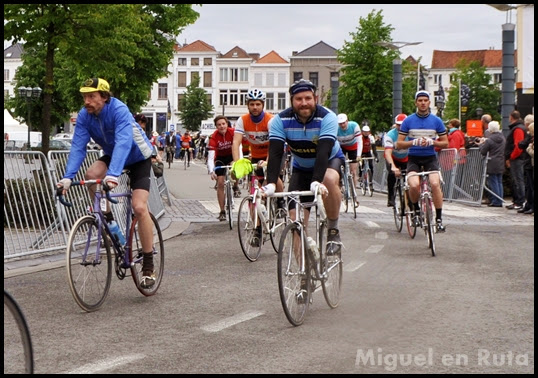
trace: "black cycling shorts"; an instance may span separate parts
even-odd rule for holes
[[[124,167],[124,169],[129,169],[130,186],[132,190],[139,189],[145,190],[149,192],[151,183],[150,177],[152,168],[151,157],[149,158],[138,162]],[[110,155],[104,155],[97,160],[104,162],[108,168],[109,167],[111,159]]]

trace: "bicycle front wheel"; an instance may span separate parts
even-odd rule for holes
[[[152,231],[153,237],[152,244],[155,284],[148,288],[145,288],[140,285],[140,281],[142,277],[143,259],[143,249],[139,231],[139,225],[136,217],[133,219],[130,230],[130,236],[127,244],[126,253],[130,253],[131,269],[131,274],[135,284],[140,293],[146,296],[154,295],[157,291],[161,283],[164,272],[164,242],[158,221],[154,215],[150,213],[152,224]]]
[[[407,206],[404,205],[405,211],[405,215],[407,228],[409,236],[413,239],[415,237],[416,233],[416,228],[417,228],[414,224],[413,219],[414,215],[414,211],[411,207],[411,203],[407,197],[407,192],[404,192],[403,195],[404,196],[404,200]]]
[[[13,297],[4,288],[4,374],[34,374],[34,362],[32,342],[28,324],[24,315],[20,307]]]
[[[330,255],[327,252],[327,233],[328,231],[326,222],[325,221],[320,224],[319,233],[319,242],[320,250],[321,268],[320,268],[322,277],[321,284],[325,299],[330,308],[336,308],[339,304],[342,280],[343,272],[343,266],[341,258],[341,250]]]
[[[231,183],[228,181],[226,184],[225,190],[226,198],[226,206],[227,214],[229,225],[230,230],[234,229],[233,228],[233,194]]]
[[[71,292],[76,302],[84,311],[91,312],[99,309],[104,302],[108,294],[110,288],[113,266],[111,252],[110,241],[104,230],[99,230],[99,224],[96,218],[91,215],[86,215],[77,220],[73,226],[69,235],[67,246],[66,257],[67,276]]]
[[[284,312],[289,322],[294,326],[298,326],[303,323],[310,303],[311,289],[310,269],[306,269],[306,272],[301,272],[299,262],[302,256],[301,239],[305,237],[297,223],[289,223],[283,231],[280,242],[277,262],[278,284],[280,297]],[[301,288],[301,281],[305,282],[305,286]]]
[[[356,219],[357,215],[357,211],[359,200],[358,202],[357,196],[356,189],[353,182],[353,177],[349,175],[348,180],[348,185],[350,197],[351,205],[353,208],[354,219]]]
[[[285,228],[288,223],[288,213],[287,208],[285,202],[279,209],[277,202],[278,200],[275,198],[269,198],[268,204],[270,202],[269,211],[269,215],[270,237],[273,248],[276,254],[279,252],[279,245],[282,234]]]
[[[403,225],[403,219],[405,211],[405,203],[403,197],[401,185],[397,182],[394,188],[394,199],[395,203],[393,208],[393,212],[396,229],[399,232],[401,232]]]
[[[431,250],[432,256],[435,256],[435,242],[434,237],[435,229],[434,231],[435,223],[433,217],[433,205],[432,200],[429,196],[425,196],[423,203],[424,214],[425,218],[425,232],[428,242],[428,246]]]
[[[262,240],[259,239],[256,235],[256,205],[251,194],[241,201],[238,212],[238,221],[237,226],[239,239],[241,248],[245,256],[249,261],[253,262],[257,260],[261,253]],[[259,220],[257,226],[261,227]]]
[[[367,186],[366,190],[368,191],[368,195],[371,197],[373,196],[373,192],[374,192],[373,186],[372,175],[371,170],[368,170],[367,173],[367,179],[366,186]]]

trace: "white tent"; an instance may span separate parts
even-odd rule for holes
[[[7,109],[4,109],[4,132],[13,132],[17,131],[26,132],[28,131],[28,128],[26,124],[18,122],[17,120],[13,118]]]

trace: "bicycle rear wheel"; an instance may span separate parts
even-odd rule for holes
[[[405,190],[403,194],[406,207],[404,204],[405,211],[405,215],[407,228],[409,236],[413,239],[416,235],[416,228],[417,228],[414,224],[413,219],[414,215],[414,211],[411,207],[411,202],[410,202],[408,197],[406,196],[408,195],[406,191]]]
[[[104,302],[109,292],[111,281],[113,264],[111,253],[110,241],[104,230],[99,230],[99,225],[97,219],[91,215],[86,215],[77,220],[70,232],[67,244],[66,259],[66,263],[68,280],[71,292],[76,302],[84,311],[91,312],[99,309]]]
[[[270,204],[269,209],[269,217],[270,237],[273,248],[276,254],[279,252],[279,245],[282,234],[285,228],[288,223],[288,214],[286,205],[284,202],[283,207],[279,208],[277,202],[278,200],[275,198],[269,198],[268,203]]]
[[[14,298],[4,288],[4,374],[34,374],[34,362],[32,341],[27,321],[20,307]]]
[[[326,222],[325,221],[320,224],[319,235],[319,239],[321,266],[320,270],[322,276],[321,285],[325,299],[330,308],[335,308],[339,305],[343,271],[343,266],[341,258],[341,250],[335,254],[328,255],[327,250],[327,233],[328,231]]]
[[[435,223],[433,217],[433,206],[432,199],[428,196],[424,197],[423,205],[425,220],[425,232],[428,242],[428,246],[431,250],[432,256],[435,256],[435,242],[434,237],[435,229]]]
[[[310,303],[311,289],[310,268],[304,272],[300,272],[299,258],[296,257],[295,250],[301,256],[301,238],[304,239],[304,235],[296,223],[289,223],[284,230],[280,242],[277,264],[278,284],[280,297],[284,312],[289,322],[294,326],[298,326],[303,323]],[[301,280],[306,281],[306,294],[301,288]],[[305,264],[306,268],[309,265]]]
[[[399,232],[401,232],[403,225],[403,219],[405,212],[405,203],[403,198],[402,189],[398,178],[394,187],[394,199],[395,203],[393,208],[393,212],[396,229]]]
[[[131,269],[131,274],[135,284],[140,293],[146,296],[154,295],[157,291],[161,283],[164,272],[164,242],[158,221],[151,212],[150,215],[153,225],[152,227],[153,239],[152,247],[153,251],[153,258],[155,281],[154,285],[148,288],[144,288],[140,286],[140,282],[142,275],[143,250],[138,228],[138,222],[136,217],[133,219],[130,230],[130,238],[127,243],[126,253],[130,253]]]
[[[263,240],[259,239],[256,241],[257,237],[255,228],[256,206],[252,194],[242,199],[239,207],[237,228],[241,248],[245,256],[249,261],[253,262],[257,260],[261,253],[261,248]],[[261,227],[259,220],[257,225]]]
[[[230,231],[231,230],[233,229],[233,192],[231,183],[228,181],[226,184],[225,191],[226,199],[226,208]]]

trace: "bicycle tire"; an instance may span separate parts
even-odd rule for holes
[[[161,284],[164,272],[164,242],[158,221],[154,215],[150,211],[150,215],[153,225],[153,241],[152,245],[153,251],[153,257],[155,281],[154,285],[149,288],[144,288],[140,286],[140,281],[142,277],[142,272],[143,250],[137,225],[138,225],[137,218],[133,218],[131,225],[128,242],[127,243],[126,253],[130,253],[131,269],[131,275],[139,292],[145,296],[151,296],[155,294],[159,288]]]
[[[187,168],[188,158],[188,150],[185,151],[184,166],[184,170],[188,169]]]
[[[341,250],[334,254],[328,256],[327,249],[327,233],[328,231],[326,221],[320,222],[319,235],[319,242],[321,265],[321,273],[322,277],[321,284],[325,299],[329,307],[333,309],[339,305],[343,271],[343,266],[341,258]]]
[[[401,232],[403,225],[403,219],[405,211],[405,204],[403,198],[401,183],[398,177],[396,183],[394,187],[394,199],[395,203],[393,208],[393,212],[396,229],[399,232]]]
[[[233,228],[233,192],[231,184],[228,180],[225,187],[226,201],[226,209],[229,226],[230,230],[234,229]]]
[[[109,237],[103,228],[99,234],[99,224],[96,218],[91,215],[86,215],[78,219],[73,226],[68,238],[66,254],[66,264],[69,286],[76,303],[86,312],[92,312],[100,308],[104,302],[109,292],[111,281],[113,264]],[[99,261],[96,261],[97,254],[99,254]]]
[[[367,172],[367,190],[370,197],[372,197],[374,192],[372,178],[372,174],[370,169],[368,169]]]
[[[289,218],[287,208],[285,204],[279,209],[276,198],[269,198],[269,216],[270,238],[275,253],[279,253],[279,245],[280,241],[283,231],[289,222]]]
[[[433,206],[432,199],[427,195],[425,195],[423,204],[425,209],[424,217],[425,215],[425,231],[428,242],[428,246],[431,250],[432,256],[435,256],[435,242],[434,237],[435,229],[434,231],[435,224],[433,218]]]
[[[409,202],[408,195],[406,191],[404,191],[403,195],[405,204],[404,206],[405,210],[405,214],[407,230],[409,235],[412,239],[416,236],[416,227],[413,222],[414,211],[411,207],[411,203]]]
[[[359,185],[362,195],[365,196],[366,194],[366,188],[364,180],[364,175],[362,175],[359,179]]]
[[[256,202],[255,204],[252,194],[243,198],[238,209],[238,217],[237,226],[240,245],[243,253],[248,260],[252,262],[256,262],[261,254],[261,247],[263,243],[263,239],[258,241],[258,246],[252,245],[253,241],[256,236],[255,215],[256,217]],[[262,226],[261,225],[258,221],[258,226]]]
[[[277,268],[279,293],[284,312],[288,320],[292,325],[297,326],[303,324],[310,303],[311,289],[310,269],[306,269],[304,273],[300,273],[300,266],[295,256],[294,249],[300,239],[295,238],[297,233],[300,238],[304,239],[305,237],[297,223],[289,223],[283,231],[279,246],[279,250],[277,262]],[[307,287],[307,294],[303,301],[299,301],[299,294],[301,291],[301,279],[306,279]],[[303,246],[306,240],[302,240]]]
[[[354,188],[353,178],[352,176],[348,176],[348,188],[350,188],[350,199],[352,204],[353,210],[354,219],[356,219],[357,215],[357,210],[358,206],[357,203],[358,203],[356,191],[355,186]]]
[[[34,357],[32,340],[27,320],[19,305],[12,295],[4,289],[4,308],[7,308],[11,316],[4,311],[4,374],[34,374]],[[9,326],[13,320],[17,327],[16,330]],[[19,336],[14,336],[17,331]]]

